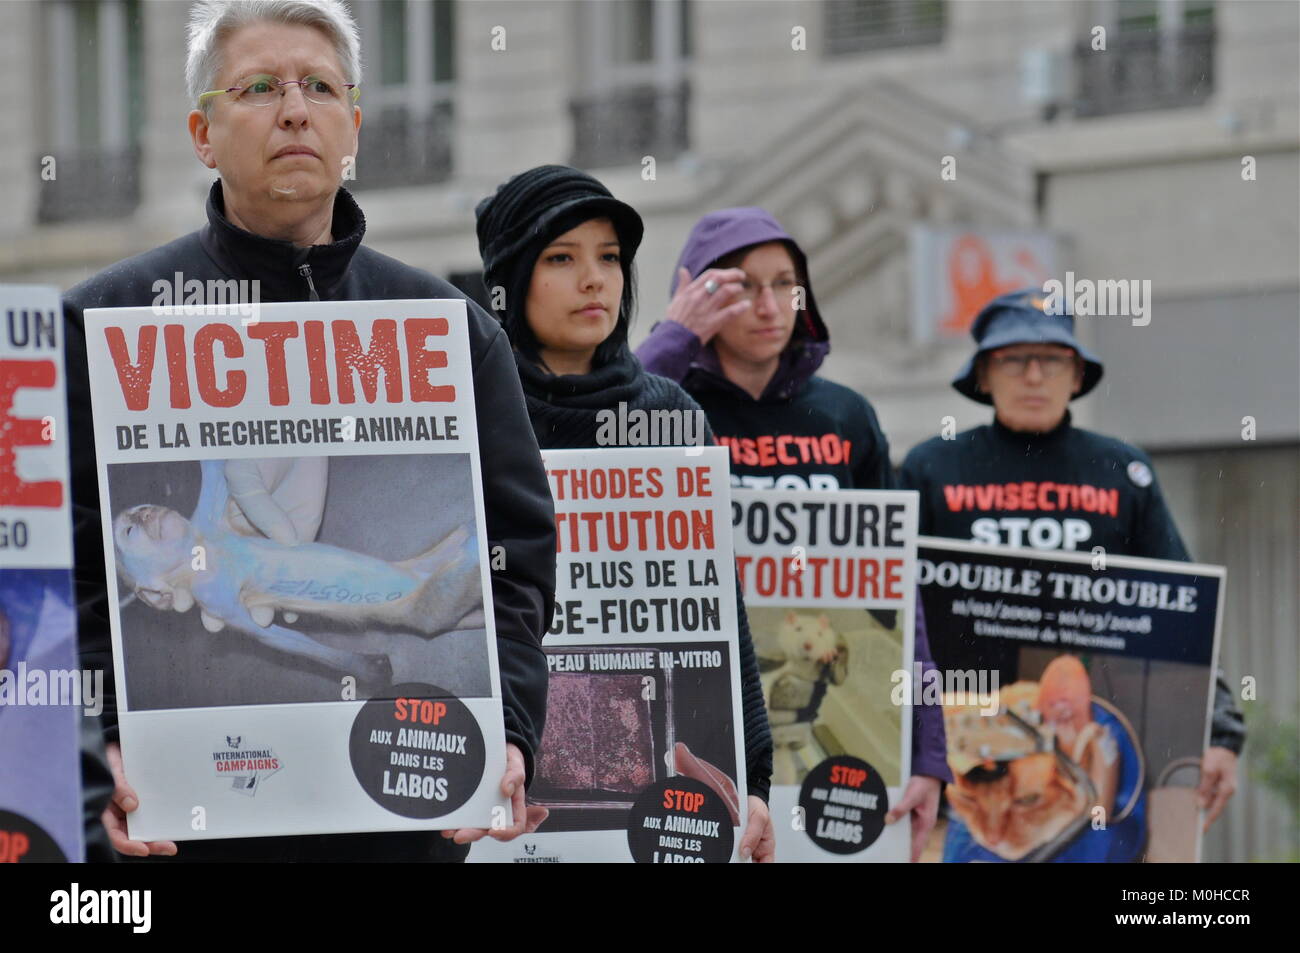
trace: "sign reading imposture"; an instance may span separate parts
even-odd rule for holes
[[[770,801],[779,861],[906,861],[910,844],[908,824],[884,825],[889,806],[899,798],[910,774],[912,697],[893,690],[898,672],[911,672],[916,604],[914,581],[917,516],[917,493],[874,491],[733,491],[732,519],[737,562],[758,660],[774,743],[774,765]]]

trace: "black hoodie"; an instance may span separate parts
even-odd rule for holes
[[[117,736],[111,648],[83,312],[87,308],[149,306],[155,299],[154,281],[187,280],[258,280],[263,302],[465,298],[461,292],[445,281],[361,245],[366,220],[346,189],[337,191],[333,217],[334,243],[303,248],[243,231],[226,218],[220,180],[208,195],[206,227],[160,247],[117,263],[70,290],[65,297],[76,586],[83,665],[108,672],[104,720],[109,741]],[[550,490],[525,408],[510,346],[499,324],[472,302],[467,303],[488,547],[504,546],[506,567],[491,574],[506,737],[523,751],[529,781],[545,715],[547,668],[540,644],[554,604],[555,528]],[[468,848],[456,848],[434,831],[197,841],[180,844],[179,860],[285,861],[290,860],[424,860],[463,857]]]
[[[888,488],[891,482],[888,444],[872,405],[856,391],[813,374],[829,350],[829,336],[818,315],[808,318],[813,330],[799,334],[782,356],[779,367],[758,400],[725,377],[713,347],[704,346],[693,332],[670,320],[659,323],[637,352],[647,369],[679,382],[704,410],[720,444],[730,449],[733,486],[761,489],[819,489]]]
[[[951,441],[936,436],[912,449],[901,466],[900,484],[920,492],[920,530],[922,534],[1000,545],[1087,552],[1100,545],[1107,553],[1186,562],[1191,559],[1170,514],[1146,453],[1122,441],[1073,426],[1069,412],[1055,429],[1038,435],[1012,431],[997,421],[959,433]],[[1210,743],[1239,753],[1244,743],[1244,720],[1223,675],[1218,672]]]

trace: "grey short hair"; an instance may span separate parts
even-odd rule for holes
[[[343,0],[200,0],[192,5],[188,33],[188,46],[186,66],[186,83],[191,103],[197,104],[199,96],[212,87],[221,68],[220,53],[221,44],[236,29],[258,20],[314,27],[326,34],[334,45],[346,82],[360,84],[362,70],[359,32],[355,21]],[[211,103],[210,98],[202,107],[206,112]]]

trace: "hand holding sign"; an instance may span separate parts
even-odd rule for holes
[[[120,747],[117,743],[111,742],[106,745],[107,758],[114,780],[114,793],[101,818],[112,845],[118,852],[126,855],[146,857],[152,855],[176,856],[177,845],[171,841],[158,841],[148,842],[129,839],[125,816],[139,808],[139,800],[134,790],[128,783],[125,776]]]
[[[936,822],[941,784],[939,780],[928,776],[912,775],[899,801],[886,815],[885,824],[893,824],[909,813],[912,817],[910,862],[917,863],[927,839]]]
[[[494,830],[467,828],[441,831],[443,837],[452,839],[456,844],[471,844],[487,836],[503,842],[510,841],[521,835],[533,833],[549,816],[549,810],[543,807],[526,804],[524,787],[525,771],[522,752],[514,743],[506,743],[507,768],[501,784],[501,792],[510,798],[513,820],[509,827]]]
[[[1235,792],[1237,784],[1237,755],[1229,749],[1217,746],[1205,749],[1201,765],[1201,779],[1197,790],[1201,808],[1207,812],[1202,832],[1206,832],[1222,812]]]

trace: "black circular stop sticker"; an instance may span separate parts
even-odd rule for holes
[[[352,727],[349,746],[352,769],[360,785],[375,802],[392,813],[411,818],[437,818],[453,812],[467,802],[481,783],[485,762],[485,748],[479,724],[462,701],[433,686],[422,684],[403,684],[393,690],[395,697],[369,699],[357,714]]]
[[[641,791],[629,814],[628,841],[634,861],[640,863],[725,863],[731,859],[734,837],[731,815],[724,801],[714,790],[703,783],[686,777],[676,777],[653,784]]]
[[[6,810],[0,810],[0,863],[67,863],[67,858],[52,837],[42,828],[22,815]]]
[[[850,854],[864,850],[876,841],[882,832],[888,807],[888,796],[883,779],[871,765],[860,759],[846,755],[828,758],[812,769],[805,778],[800,791],[799,802],[807,835],[821,848],[837,854]]]

